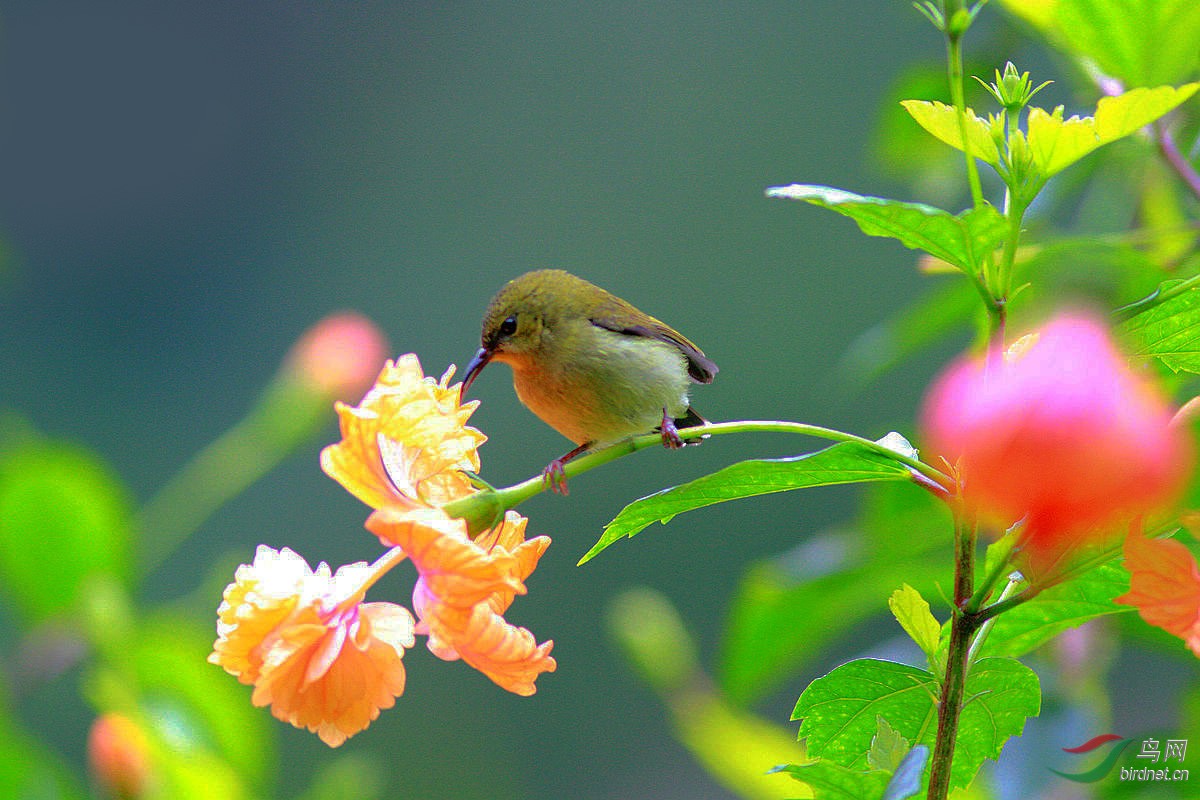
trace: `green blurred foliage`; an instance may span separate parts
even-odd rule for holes
[[[128,492],[101,458],[74,444],[41,439],[30,441],[0,453],[0,584],[8,599],[33,624],[76,606],[89,579],[99,575],[126,584],[131,572],[132,509]]]

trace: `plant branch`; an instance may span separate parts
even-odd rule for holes
[[[944,800],[948,797],[951,771],[964,697],[972,639],[981,622],[977,615],[966,613],[965,609],[973,593],[976,534],[974,520],[968,517],[960,506],[955,509],[955,571],[954,604],[946,666],[938,708],[938,725],[927,796],[928,800]]]

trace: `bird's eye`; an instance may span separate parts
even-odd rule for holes
[[[501,324],[499,328],[499,333],[503,336],[509,336],[516,332],[517,328],[517,320],[515,315],[506,318]]]

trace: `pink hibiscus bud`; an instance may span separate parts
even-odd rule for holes
[[[146,789],[150,773],[150,761],[149,748],[145,735],[135,722],[120,714],[108,712],[95,720],[88,734],[87,749],[89,768],[96,782],[108,796],[122,800],[133,800],[142,796]]]
[[[1026,547],[1035,568],[1047,565],[1074,544],[1125,529],[1134,517],[1163,510],[1178,498],[1190,475],[1193,457],[1188,431],[1171,423],[1174,410],[1147,377],[1133,371],[1113,343],[1105,326],[1092,316],[1064,312],[1035,334],[1019,341],[1007,354],[964,359],[951,366],[934,384],[923,405],[923,426],[927,449],[958,468],[964,500],[986,520],[1003,528],[1023,519]]]
[[[384,335],[370,319],[353,312],[341,312],[327,316],[308,329],[292,347],[286,362],[292,374],[313,385],[325,396],[349,400],[359,397],[371,386],[377,373],[388,355],[388,344]]]

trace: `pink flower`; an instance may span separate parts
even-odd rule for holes
[[[358,396],[370,386],[388,354],[388,343],[379,328],[368,318],[353,312],[342,312],[325,317],[307,330],[293,346],[287,358],[287,365],[299,378],[315,386],[321,393],[330,397],[344,399]]]
[[[1101,323],[1089,316],[1062,313],[1004,357],[963,359],[938,378],[924,402],[923,423],[927,448],[958,467],[964,499],[985,518],[1004,527],[1024,519],[1026,547],[1036,566],[1045,566],[1083,538],[1105,535],[1126,527],[1134,517],[1163,509],[1178,497],[1191,471],[1192,451],[1186,432],[1170,424],[1173,410],[1152,383],[1129,368]]]

